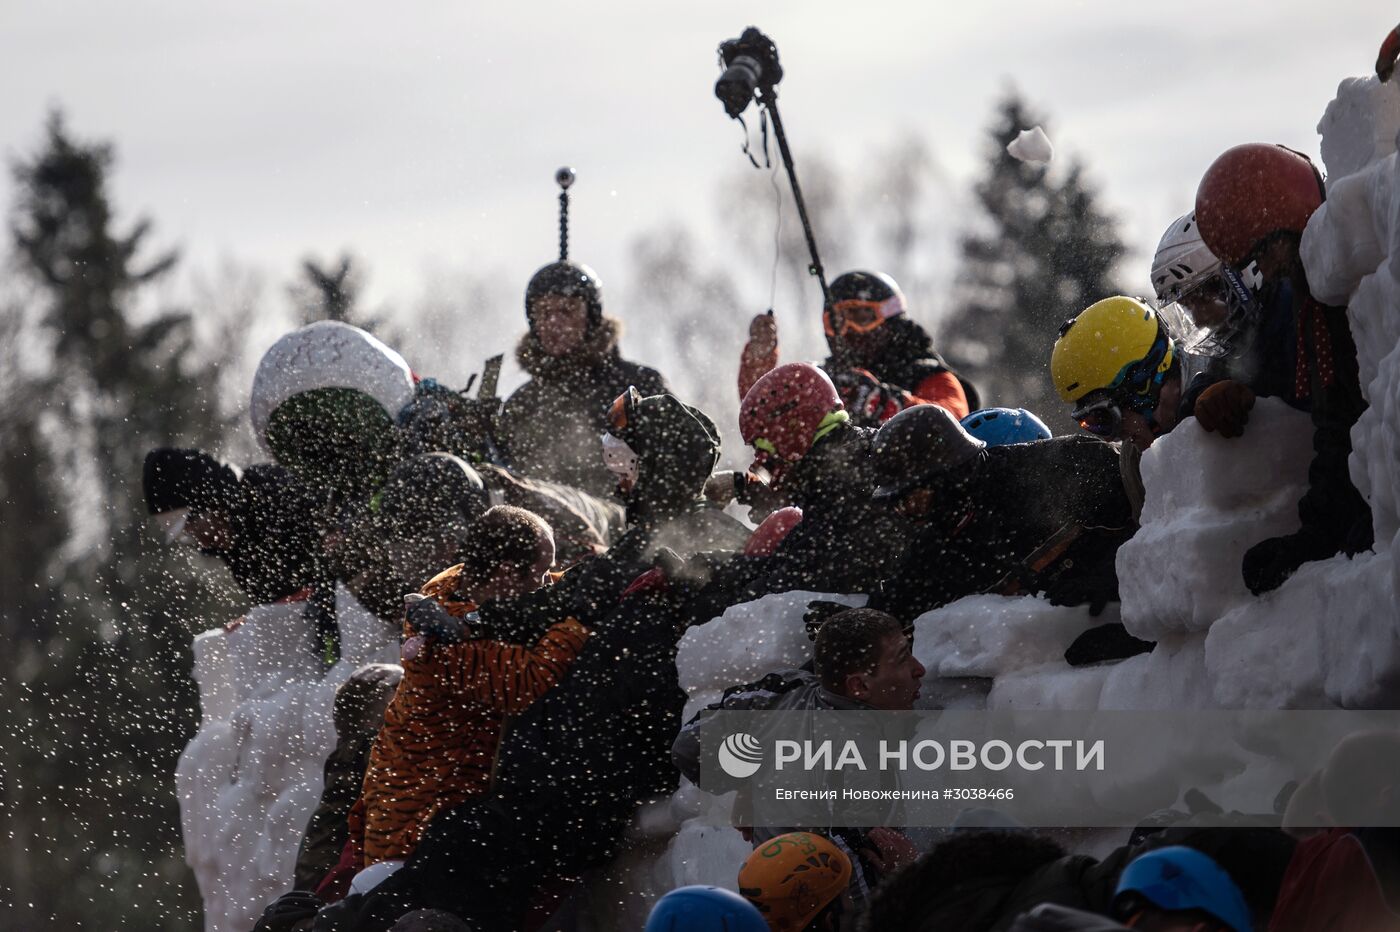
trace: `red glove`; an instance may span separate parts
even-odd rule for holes
[[[866,834],[867,846],[861,848],[859,854],[865,861],[873,866],[881,877],[886,877],[911,864],[919,858],[919,851],[907,837],[895,829],[881,827],[869,829]]]
[[[1232,438],[1241,436],[1248,421],[1248,413],[1254,405],[1256,396],[1248,386],[1233,380],[1225,380],[1211,385],[1202,391],[1195,405],[1195,415],[1201,427],[1208,432],[1218,432],[1223,438]]]
[[[748,341],[745,346],[741,358],[738,385],[741,400],[754,383],[769,371],[776,367],[779,356],[777,322],[771,311],[754,317],[750,324]]]

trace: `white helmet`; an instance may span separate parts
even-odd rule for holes
[[[1194,211],[1174,221],[1161,238],[1153,262],[1151,276],[1154,289],[1160,303],[1164,305],[1174,302],[1219,271],[1222,263],[1205,244],[1199,232]]]

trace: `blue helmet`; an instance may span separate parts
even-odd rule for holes
[[[1136,894],[1166,912],[1198,910],[1207,913],[1237,932],[1252,932],[1251,914],[1240,889],[1226,872],[1207,855],[1186,846],[1169,846],[1150,851],[1133,860],[1121,873],[1115,895],[1115,912],[1127,894]]]
[[[768,925],[757,908],[739,894],[715,886],[693,885],[672,890],[660,899],[653,908],[645,925],[644,932],[768,932]]]
[[[991,446],[1023,443],[1051,438],[1052,432],[1038,417],[1028,410],[999,407],[980,409],[962,419],[961,424],[970,434]]]

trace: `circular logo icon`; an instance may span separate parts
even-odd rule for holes
[[[756,738],[746,733],[734,733],[725,738],[718,751],[718,760],[723,771],[732,778],[745,779],[752,776],[760,769],[762,762],[762,746]]]

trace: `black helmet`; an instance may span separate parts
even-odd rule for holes
[[[882,483],[875,495],[882,498],[901,494],[932,475],[965,466],[981,456],[986,444],[966,431],[954,415],[938,405],[920,404],[906,409],[888,420],[879,430],[874,441],[875,466]]]
[[[602,318],[601,284],[596,273],[588,266],[572,260],[561,260],[542,266],[532,277],[527,287],[525,299],[527,317],[533,329],[533,305],[537,299],[549,295],[584,298],[587,304],[590,331]]]
[[[642,397],[635,387],[630,387],[614,401],[609,414],[610,432],[631,447],[639,459],[638,482],[627,498],[629,523],[652,517],[669,517],[700,499],[706,482],[719,460],[721,449],[720,435],[712,419],[698,409],[683,403],[669,393]]]
[[[155,514],[181,508],[229,510],[237,503],[241,474],[237,467],[222,462],[206,452],[194,449],[157,448],[148,452],[143,467],[143,489],[148,511]]]
[[[887,274],[871,271],[857,270],[843,273],[831,282],[829,289],[832,303],[844,301],[866,301],[880,303],[896,299],[900,313],[904,310],[904,296],[897,283]],[[891,313],[885,316],[895,316]]]
[[[466,529],[490,506],[489,497],[480,475],[462,459],[444,452],[434,452],[410,457],[394,468],[380,494],[377,512],[382,527],[392,532],[433,527],[447,535],[465,537]]]

